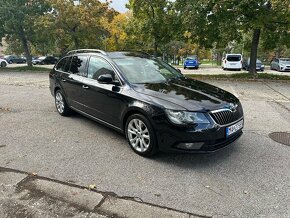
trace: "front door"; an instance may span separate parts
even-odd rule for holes
[[[97,57],[91,57],[89,62],[88,69],[88,73],[87,78],[84,78],[83,83],[85,87],[83,94],[83,98],[85,101],[86,109],[86,113],[113,125],[121,128],[121,108],[124,108],[124,101],[122,97],[122,86],[110,84],[102,84],[97,81],[98,77],[103,74],[111,74],[115,80],[118,80],[117,76],[114,71],[111,65],[105,60],[101,58]]]

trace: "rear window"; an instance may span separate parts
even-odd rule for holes
[[[227,61],[233,62],[237,62],[241,60],[241,56],[237,55],[233,56],[232,54],[231,56],[227,56]]]

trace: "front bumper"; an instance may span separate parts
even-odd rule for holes
[[[284,72],[289,71],[290,71],[290,66],[286,66],[282,67],[280,65],[280,71],[286,71]]]
[[[171,152],[175,152],[198,153],[207,153],[216,151],[221,149],[225,147],[238,139],[242,134],[242,129],[238,131],[229,137],[226,137],[226,128],[232,124],[225,126],[221,126],[214,123],[201,125],[196,127],[188,128],[177,127],[173,125],[167,121],[154,127],[157,129],[157,138],[160,151]],[[192,147],[187,149],[179,145],[192,144]],[[244,118],[241,118],[235,122],[236,123]]]

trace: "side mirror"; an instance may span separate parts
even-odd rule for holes
[[[100,75],[97,80],[99,83],[109,84],[113,84],[113,78],[111,74],[102,74],[104,75]]]

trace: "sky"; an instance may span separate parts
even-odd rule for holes
[[[128,0],[112,0],[112,2],[111,7],[118,11],[122,13],[127,11],[128,10],[125,6],[126,3],[128,3]]]

